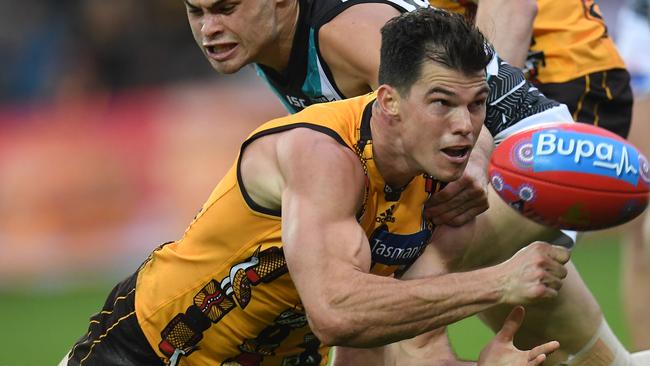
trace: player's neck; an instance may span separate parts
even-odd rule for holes
[[[383,112],[376,102],[375,104],[370,122],[371,126],[372,139],[373,159],[380,174],[388,185],[395,188],[399,188],[406,185],[416,176],[421,173],[413,169],[405,153],[397,130],[390,121],[390,117]]]
[[[278,9],[278,19],[284,19],[280,24],[281,27],[276,40],[267,46],[267,50],[263,53],[269,56],[265,59],[257,62],[273,69],[280,74],[284,74],[288,67],[299,19],[300,11],[299,0],[294,1],[288,1],[283,5],[278,5],[286,7]]]

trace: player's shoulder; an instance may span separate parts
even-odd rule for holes
[[[311,105],[297,113],[269,121],[254,131],[248,139],[256,138],[256,136],[265,135],[276,132],[280,132],[296,128],[304,128],[313,130],[315,132],[326,135],[343,145],[351,148],[357,141],[356,132],[364,113],[368,106],[375,98],[375,94],[371,93],[363,96],[325,103],[319,103]]]
[[[406,12],[413,11],[419,8],[430,6],[427,0],[310,0],[303,3],[306,8],[308,16],[308,22],[316,26],[324,24],[330,21],[337,16],[347,10],[353,8],[358,5],[369,6],[380,4],[387,5],[395,9],[401,13]]]
[[[265,208],[276,210],[280,208],[282,193],[287,186],[294,185],[303,186],[325,174],[332,179],[346,179],[344,175],[357,176],[361,169],[358,160],[352,151],[325,134],[315,129],[310,125],[288,125],[288,129],[274,130],[268,130],[252,139],[243,147],[239,161],[238,171],[241,183],[251,200]]]

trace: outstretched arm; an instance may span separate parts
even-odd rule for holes
[[[324,344],[366,347],[381,345],[408,338],[456,321],[500,303],[517,304],[555,296],[566,272],[562,264],[568,260],[569,254],[566,249],[539,244],[531,246],[503,264],[475,271],[403,281],[393,278],[368,274],[371,258],[367,235],[354,218],[362,200],[364,175],[356,154],[326,135],[305,129],[296,129],[286,133],[277,141],[277,158],[282,177],[282,230],[285,255],[290,274],[307,312],[310,325],[315,334]]]
[[[405,281],[369,274],[370,262],[370,248],[365,233],[356,221],[355,216],[363,196],[363,171],[356,155],[327,136],[305,130],[296,130],[286,134],[278,144],[278,161],[285,185],[282,195],[283,234],[284,250],[289,270],[306,309],[312,330],[324,344],[368,347],[385,344],[413,336],[463,318],[511,298],[502,291],[511,277],[496,267],[470,272]],[[551,292],[544,291],[537,296],[552,296]]]

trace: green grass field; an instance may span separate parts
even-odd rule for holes
[[[75,340],[85,333],[89,316],[99,309],[113,284],[109,283],[101,283],[96,285],[64,290],[5,290],[0,293],[0,366],[31,366],[56,365]],[[592,235],[580,243],[573,256],[576,265],[602,306],[606,317],[614,332],[627,344],[627,334],[620,303],[619,278],[620,259],[618,242],[615,236],[606,234],[600,236]],[[453,344],[462,358],[475,358],[483,345],[487,343],[491,336],[489,331],[476,319],[470,318],[449,328]]]

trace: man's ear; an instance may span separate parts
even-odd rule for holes
[[[393,87],[389,85],[381,84],[377,90],[377,101],[382,110],[388,115],[394,118],[398,118],[399,114],[399,108],[401,100],[400,96],[397,90]]]

